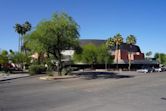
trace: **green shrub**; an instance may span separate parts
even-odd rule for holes
[[[62,74],[63,75],[70,75],[72,71],[72,68],[70,67],[65,67],[64,69],[63,67]]]
[[[53,71],[47,70],[46,73],[48,76],[54,76],[54,75]]]
[[[29,73],[32,75],[45,73],[46,71],[46,69],[44,65],[33,65],[29,66]]]

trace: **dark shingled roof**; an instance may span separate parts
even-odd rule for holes
[[[80,45],[81,47],[88,44],[92,44],[96,46],[99,46],[105,43],[106,41],[107,40],[103,40],[93,39],[81,39],[80,41]]]
[[[120,50],[124,50],[132,52],[141,52],[141,51],[139,47],[140,46],[135,45],[131,45],[131,47],[129,44],[123,43],[120,45]],[[113,47],[112,50],[115,50],[116,47]]]
[[[94,44],[95,46],[99,46],[105,43],[107,41],[105,40],[91,39],[81,39],[80,41],[80,45],[81,47],[88,44]],[[140,47],[136,45],[132,45],[130,48],[130,45],[125,43],[123,43],[120,45],[120,49],[122,50],[126,50],[132,52],[141,52],[140,48],[138,48]],[[113,47],[112,50],[115,50],[115,47]]]

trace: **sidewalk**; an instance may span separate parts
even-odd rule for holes
[[[28,77],[30,75],[28,74],[9,74],[1,73],[0,71],[0,81],[3,81],[15,79],[24,77]]]

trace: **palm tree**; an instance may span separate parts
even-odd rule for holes
[[[23,36],[29,31],[31,30],[31,25],[27,20],[23,25],[19,24],[16,24],[14,28],[15,28],[15,30],[19,35],[19,50],[22,51],[23,42],[24,40],[23,41]]]
[[[31,30],[32,26],[31,25],[27,20],[22,26],[23,26],[22,39],[22,45],[21,43],[22,48],[21,46],[22,50],[26,51],[25,50],[25,43],[24,38],[23,38],[26,33]]]
[[[115,55],[116,59],[117,68],[118,70],[118,64],[119,50],[120,46],[123,42],[123,38],[121,34],[119,33],[113,37],[113,40],[115,44],[116,48],[116,57]]]
[[[130,72],[131,66],[131,53],[132,45],[135,45],[136,43],[136,37],[133,35],[129,35],[128,37],[127,35],[126,42],[126,43],[130,45],[130,48],[128,52],[129,54],[129,58],[128,61],[129,59],[128,63],[129,63],[128,69]]]
[[[19,35],[19,41],[18,50],[22,49],[21,48],[21,37],[22,29],[22,25],[18,24],[16,24],[14,28],[15,28],[15,30]]]
[[[23,25],[23,26],[25,30],[25,32],[23,33],[25,33],[31,30],[32,26],[31,25],[27,20]]]
[[[115,46],[115,44],[113,38],[110,37],[106,42],[106,46],[108,49]]]

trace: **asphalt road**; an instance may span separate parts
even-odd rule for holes
[[[122,75],[134,75],[132,76],[127,76],[116,78],[98,78],[94,79],[80,78],[76,78],[64,80],[50,80],[52,81],[39,80],[38,77],[30,77],[13,80],[8,81],[0,82],[0,111],[166,111],[166,72],[149,74],[140,74],[133,72],[122,72]]]

